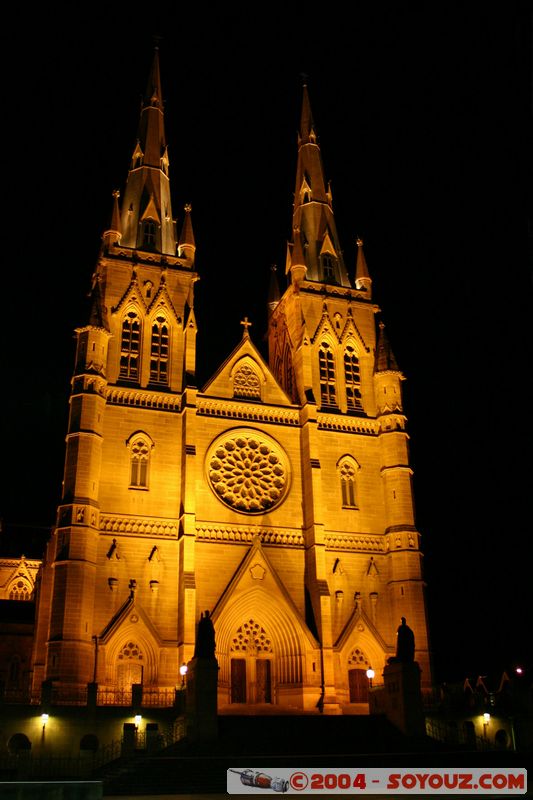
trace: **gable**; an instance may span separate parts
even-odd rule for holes
[[[265,361],[249,337],[245,335],[239,344],[204,387],[202,394],[209,397],[224,398],[246,402],[261,403],[276,405],[292,405],[292,401],[278,383]]]

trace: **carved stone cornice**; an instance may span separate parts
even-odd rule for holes
[[[104,533],[114,534],[118,533],[130,536],[145,537],[160,537],[178,539],[178,520],[172,519],[137,517],[125,515],[100,513],[100,531]]]
[[[174,412],[179,412],[181,407],[181,396],[169,393],[160,393],[143,389],[139,389],[132,387],[115,387],[108,387],[106,394],[107,403],[114,405],[141,407],[144,408]]]
[[[329,430],[341,432],[354,433],[373,436],[377,435],[380,426],[376,420],[362,417],[353,417],[342,414],[330,414],[319,412],[317,414],[317,422],[319,430]]]
[[[267,528],[240,526],[227,526],[214,523],[205,523],[196,526],[196,536],[197,540],[222,542],[227,543],[242,543],[251,544],[255,536],[258,536],[262,544],[269,545],[277,545],[285,547],[304,548],[304,536],[300,530],[277,528]]]
[[[384,537],[366,534],[354,534],[338,532],[332,532],[330,533],[325,533],[324,537],[326,548],[330,550],[344,550],[364,552],[385,552]]]
[[[274,406],[236,402],[228,400],[214,400],[198,397],[197,402],[197,415],[202,416],[211,416],[253,422],[270,423],[297,426],[299,422],[299,414],[297,410]]]

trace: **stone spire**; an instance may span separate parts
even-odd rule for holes
[[[374,372],[380,372],[391,371],[400,372],[399,368],[394,355],[387,335],[385,331],[385,326],[382,320],[379,324],[379,331],[376,349],[375,367]]]
[[[169,163],[164,124],[164,114],[159,65],[159,51],[156,47],[152,65],[142,103],[137,142],[133,151],[122,208],[121,227],[122,232],[121,245],[125,247],[171,255],[176,255],[176,244],[175,225],[172,215],[169,179]]]
[[[317,139],[307,87],[304,84],[302,107],[298,140],[298,152],[293,213],[293,243],[297,252],[297,239],[305,257],[306,280],[322,282],[349,287],[350,283],[344,263],[333,212],[331,191],[325,180],[320,148]]]

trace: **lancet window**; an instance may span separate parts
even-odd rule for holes
[[[146,219],[143,224],[143,245],[150,248],[154,247],[156,243],[156,224],[154,220],[150,219]]]
[[[328,253],[322,254],[322,265],[323,275],[324,281],[329,282],[333,282],[335,275],[335,264],[333,256]]]
[[[344,370],[346,390],[347,410],[362,410],[360,379],[360,370],[359,361],[355,349],[352,345],[347,345],[344,354]]]
[[[158,316],[152,325],[150,364],[150,378],[151,382],[167,384],[168,380],[169,342],[169,326],[167,320],[162,316]]]
[[[324,341],[320,344],[319,353],[319,370],[320,386],[321,406],[336,406],[336,387],[335,374],[334,353],[329,343]]]
[[[132,380],[138,379],[139,375],[140,342],[141,334],[141,323],[138,314],[134,311],[130,311],[125,317],[122,324],[121,350],[120,363],[120,377]]]
[[[343,508],[357,508],[356,481],[356,475],[358,467],[357,462],[353,459],[349,457],[345,457],[338,463],[338,470],[341,486],[342,504]]]
[[[130,486],[134,488],[148,488],[148,475],[151,445],[144,436],[137,436],[130,444],[130,450],[131,454],[130,461]]]

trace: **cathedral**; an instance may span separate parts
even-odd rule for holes
[[[139,684],[148,692],[174,691],[193,656],[198,620],[208,609],[215,628],[219,711],[244,707],[257,715],[275,709],[288,712],[367,713],[369,669],[378,685],[389,658],[395,655],[397,627],[404,616],[413,630],[423,687],[431,684],[420,536],[415,525],[406,421],[402,406],[402,376],[372,297],[372,282],[360,239],[355,265],[345,265],[307,89],[303,87],[291,232],[282,289],[274,271],[268,299],[268,362],[254,341],[248,318],[241,320],[243,338],[202,388],[196,382],[195,241],[189,205],[178,223],[172,212],[170,173],[157,49],[141,109],[136,143],[123,193],[115,192],[110,227],[105,231],[92,281],[90,313],[77,329],[61,500],[40,573],[33,653],[32,690],[37,696],[45,680],[65,697],[74,697],[91,683],[112,694]]]

